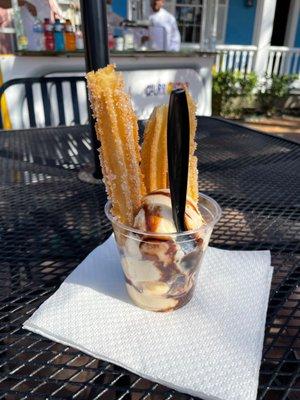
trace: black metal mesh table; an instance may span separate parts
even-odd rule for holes
[[[92,249],[108,237],[111,230],[102,211],[106,198],[103,186],[84,183],[78,179],[78,172],[82,165],[91,161],[90,144],[87,126],[66,128],[40,129],[0,133],[0,252],[1,256],[0,277],[0,399],[155,399],[192,399],[187,396],[141,378],[115,365],[94,359],[72,348],[57,344],[32,333],[22,330],[21,325],[33,313],[36,308],[54,292],[62,281]],[[283,140],[259,134],[247,129],[211,118],[199,118],[198,125],[200,186],[201,190],[216,199],[223,208],[223,215],[212,236],[212,245],[227,249],[271,249],[272,263],[275,268],[268,312],[258,397],[265,400],[300,399],[300,290],[298,286],[300,275],[300,146]]]

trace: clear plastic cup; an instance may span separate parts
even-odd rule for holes
[[[193,295],[198,273],[214,226],[221,217],[221,207],[210,197],[200,193],[198,206],[205,223],[199,229],[177,233],[151,233],[138,230],[120,223],[110,212],[111,202],[106,203],[105,212],[112,225],[118,247],[128,293],[133,302],[138,306],[144,309],[161,312],[170,311],[180,308],[189,302]]]

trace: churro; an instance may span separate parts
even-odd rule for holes
[[[167,123],[168,109],[167,105],[163,105],[155,107],[145,127],[144,140],[141,151],[141,168],[144,178],[146,192],[149,193],[157,189],[168,188],[168,177],[167,154],[167,138],[166,134],[167,128]]]
[[[125,93],[124,86],[124,80],[120,73],[116,73],[114,64],[108,66],[95,72],[92,71],[87,74],[87,81],[91,105],[96,122],[95,128],[97,136],[101,144],[100,153],[100,160],[102,168],[104,181],[108,195],[112,203],[112,214],[118,218],[120,222],[131,225],[145,191],[140,166],[140,154],[138,142],[138,131],[137,118],[133,110],[129,96]]]
[[[168,178],[167,153],[167,130],[168,108],[167,104],[155,107],[145,127],[144,141],[142,146],[141,155],[141,167],[145,182],[146,192],[150,193],[155,190],[160,189],[164,189],[169,187]],[[186,88],[187,102],[188,102],[190,126],[190,145],[189,168],[188,186],[187,191],[188,194],[197,204],[198,200],[198,181],[197,158],[194,154],[196,147],[195,136],[197,123],[195,115],[196,109],[195,103],[189,91]]]
[[[106,215],[112,223],[129,294],[135,304],[146,309],[156,311],[170,311],[181,307],[191,299],[195,286],[198,270],[210,236],[212,226],[216,219],[213,213],[207,212],[208,197],[204,208],[198,200],[198,180],[195,135],[196,130],[195,103],[186,88],[186,100],[184,90],[172,92],[170,105],[161,105],[154,109],[146,125],[142,149],[139,148],[137,118],[133,110],[129,96],[125,92],[124,80],[121,74],[116,72],[112,64],[104,68],[87,74],[87,78],[91,107],[96,120],[95,129],[101,145],[99,150],[104,182],[110,199],[105,208]],[[176,104],[172,102],[172,95],[182,100]],[[180,213],[183,221],[181,225],[176,222]],[[171,173],[170,183],[168,173],[168,157]],[[206,211],[206,221],[202,216],[202,209]],[[183,118],[175,119],[182,113]],[[178,169],[178,174],[172,173]],[[170,138],[168,146],[168,133]]]
[[[197,145],[195,139],[196,130],[197,126],[196,113],[196,105],[190,92],[186,88],[186,94],[189,112],[190,134],[190,146],[189,165],[188,184],[187,189],[187,193],[196,204],[198,203],[199,194],[198,181],[198,177],[197,158],[194,154],[196,150]]]

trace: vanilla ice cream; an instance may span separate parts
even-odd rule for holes
[[[203,241],[201,237],[201,227],[206,225],[197,207],[191,199],[187,198],[185,217],[186,230],[199,230],[195,232],[178,234],[173,220],[170,193],[169,189],[162,189],[151,193],[143,198],[141,206],[134,220],[134,228],[146,233],[134,232],[126,233],[126,239],[118,240],[121,253],[121,260],[126,280],[126,284],[129,295],[138,306],[154,311],[167,311],[176,309],[189,301],[192,296],[196,275],[203,253]]]
[[[147,232],[162,233],[176,233],[176,228],[173,220],[171,198],[169,189],[161,189],[153,192],[143,198],[141,207],[134,220],[134,228]],[[185,215],[185,224],[186,230],[194,230],[200,228],[204,222],[196,204],[187,196]]]

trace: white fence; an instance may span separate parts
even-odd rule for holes
[[[256,55],[258,50],[256,46],[232,45],[217,45],[216,67],[216,71],[240,71],[244,73],[255,71],[255,63]],[[279,75],[291,73],[292,74],[298,74],[300,80],[300,48],[292,48],[281,46],[280,47],[270,46],[266,53],[266,63],[264,72],[270,75],[272,74]]]
[[[240,71],[244,73],[248,73],[252,71],[254,64],[254,57],[257,50],[256,46],[230,45],[217,45],[216,68],[217,72],[222,71]]]
[[[270,75],[272,74],[279,75],[291,73],[292,74],[300,74],[300,48],[278,47],[272,46],[269,50],[267,65],[266,70],[267,74]]]

